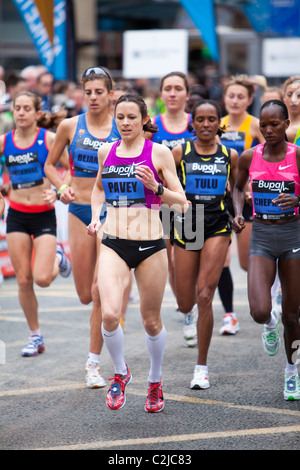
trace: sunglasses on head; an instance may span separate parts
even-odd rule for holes
[[[109,80],[111,88],[112,88],[112,81],[110,76],[107,71],[100,67],[91,67],[87,69],[86,69],[82,76],[82,78],[87,77],[93,74],[96,75],[102,75],[106,76]]]

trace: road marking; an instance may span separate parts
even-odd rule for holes
[[[293,426],[287,426],[267,428],[263,428],[239,430],[222,431],[203,433],[187,434],[163,436],[159,436],[150,438],[126,439],[122,440],[100,441],[64,446],[60,446],[47,448],[43,448],[43,450],[75,450],[102,449],[114,447],[148,445],[175,442],[175,443],[187,441],[219,439],[252,436],[257,436],[273,434],[280,434],[300,432],[300,425],[295,425]]]

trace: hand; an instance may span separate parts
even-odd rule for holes
[[[91,236],[96,236],[101,227],[101,224],[99,219],[95,219],[94,221],[93,219],[87,227],[87,234]]]
[[[278,197],[273,199],[271,203],[275,204],[282,209],[280,210],[285,210],[290,209],[296,206],[298,206],[298,198],[287,193],[280,193]],[[297,200],[295,205],[295,199]]]
[[[73,188],[70,186],[69,186],[62,190],[60,197],[60,201],[65,204],[69,204],[69,203],[74,201],[75,197],[75,193]]]
[[[135,168],[135,174],[136,178],[144,184],[147,189],[152,190],[155,194],[157,191],[158,184],[154,177],[153,171],[147,166],[145,165],[140,165]]]
[[[232,228],[233,229],[235,233],[241,233],[242,231],[245,227],[245,221],[243,216],[237,216],[231,220]]]
[[[43,199],[47,205],[52,206],[57,200],[57,194],[55,190],[51,189],[46,189],[44,190],[43,191]]]

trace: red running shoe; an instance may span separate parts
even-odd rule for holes
[[[113,381],[107,394],[106,403],[108,407],[112,410],[116,410],[121,408],[125,405],[126,401],[125,390],[126,385],[130,383],[132,378],[132,377],[127,365],[127,372],[125,375],[115,374],[113,378],[108,379]]]
[[[148,412],[159,412],[163,410],[164,406],[164,402],[162,388],[162,382],[158,382],[156,383],[149,383],[148,388],[148,394],[145,405],[145,411]]]

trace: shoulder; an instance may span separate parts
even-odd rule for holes
[[[98,150],[98,154],[99,158],[105,158],[107,156],[111,149],[116,143],[117,142],[105,142],[100,146]]]

